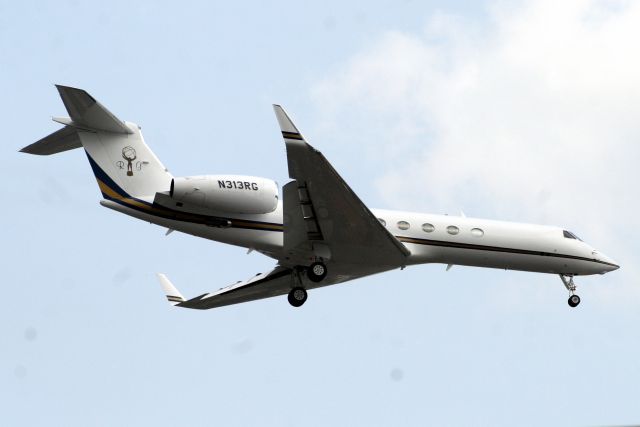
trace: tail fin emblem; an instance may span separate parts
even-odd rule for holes
[[[122,148],[122,157],[128,162],[127,167],[127,176],[133,176],[133,168],[132,163],[137,157],[137,155],[135,149],[130,146],[129,146]]]

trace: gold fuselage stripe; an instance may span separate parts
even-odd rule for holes
[[[194,214],[175,211],[165,208],[159,208],[142,202],[129,197],[123,197],[98,178],[98,185],[103,194],[116,201],[128,207],[136,209],[140,209],[150,214],[175,220],[203,224],[207,224],[208,217],[204,215]],[[269,231],[283,231],[283,224],[267,223],[257,221],[221,218],[216,219],[229,221],[231,227],[242,228],[248,228]]]

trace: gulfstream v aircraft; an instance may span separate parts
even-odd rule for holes
[[[277,265],[270,271],[190,299],[185,299],[164,274],[157,275],[171,305],[188,308],[207,309],[287,294],[290,305],[298,307],[306,302],[308,290],[412,265],[431,263],[495,268],[554,274],[559,276],[570,295],[568,301],[571,308],[580,304],[573,277],[583,275],[602,274],[620,268],[615,262],[563,228],[400,211],[370,209],[364,204],[323,155],[308,143],[281,106],[273,106],[285,142],[290,182],[284,185],[280,196],[277,183],[267,178],[235,175],[217,175],[174,177],[147,146],[137,124],[120,120],[84,90],[62,86],[56,86],[70,117],[52,119],[65,127],[20,150],[29,154],[49,155],[77,148],[84,148],[103,197],[101,205],[136,218],[165,227],[168,233],[174,230],[200,237],[254,250],[274,259]]]

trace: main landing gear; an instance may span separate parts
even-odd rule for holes
[[[306,275],[309,280],[315,283],[322,281],[327,275],[327,266],[322,262],[318,261],[313,263],[309,266],[300,270],[296,269],[294,276],[295,286],[288,294],[288,302],[294,307],[300,307],[307,301],[307,292],[304,288],[302,278],[300,274],[303,270],[306,271]]]
[[[577,287],[573,280],[573,275],[564,275],[560,274],[560,277],[566,289],[570,292],[570,296],[568,300],[569,307],[577,307],[580,303],[580,298],[575,292]]]
[[[307,299],[307,292],[304,288],[300,287],[296,287],[289,292],[288,296],[288,300],[290,304],[294,307],[298,307],[302,306]]]
[[[322,281],[326,277],[327,273],[327,268],[324,263],[317,261],[319,262],[315,262],[308,267],[307,268],[307,276],[311,281],[316,283]]]

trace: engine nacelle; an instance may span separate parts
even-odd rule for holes
[[[170,196],[177,201],[220,212],[232,213],[261,214],[273,212],[276,208],[278,203],[278,187],[276,181],[258,177],[234,175],[208,175],[204,176],[180,177],[172,180],[170,190]]]

